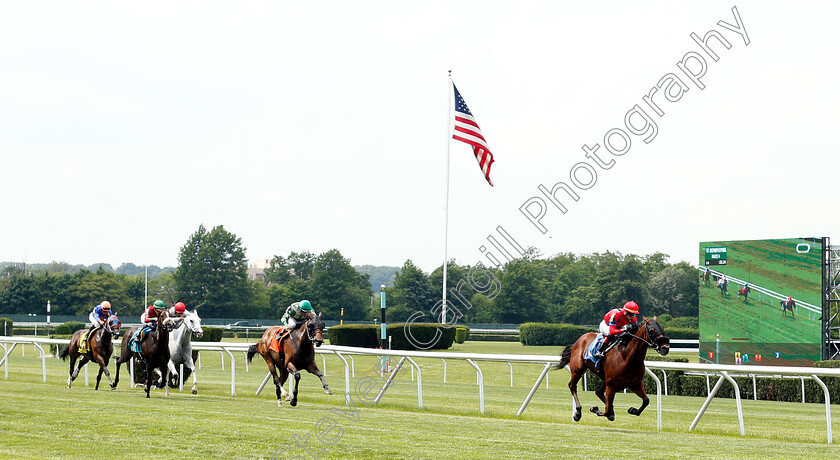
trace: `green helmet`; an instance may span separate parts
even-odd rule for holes
[[[153,305],[154,307],[159,308],[165,308],[165,303],[161,300],[156,300]]]
[[[307,300],[303,300],[299,303],[299,307],[301,311],[307,312],[311,312],[312,308],[311,303]]]

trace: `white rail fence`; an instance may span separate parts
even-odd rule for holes
[[[379,402],[404,364],[408,362],[416,374],[418,407],[423,408],[423,393],[422,370],[413,358],[442,360],[444,365],[444,383],[446,380],[446,360],[463,360],[476,370],[479,410],[483,414],[485,409],[484,378],[479,362],[506,362],[512,370],[512,363],[541,364],[543,368],[517,412],[517,416],[523,413],[543,381],[548,385],[548,372],[552,365],[559,362],[559,357],[544,355],[486,354],[425,351],[385,350],[325,345],[315,351],[322,356],[325,375],[326,361],[324,355],[331,354],[339,358],[344,365],[345,399],[349,401],[351,393],[351,372],[355,377],[355,363],[353,356],[393,357],[399,359],[377,395],[375,402]],[[654,371],[676,370],[703,373],[707,376],[719,376],[713,388],[708,388],[708,395],[690,426],[689,431],[695,428],[725,380],[733,385],[740,431],[741,435],[745,435],[740,389],[732,375],[765,376],[789,376],[814,380],[824,392],[828,443],[832,443],[832,423],[829,391],[820,378],[825,376],[840,377],[840,369],[772,366],[704,364],[651,361],[646,361],[646,372],[656,383],[657,428],[662,430],[662,383]],[[0,362],[5,368],[5,378],[8,379],[8,364],[10,354],[18,344],[31,344],[39,350],[42,361],[43,381],[47,380],[46,363],[47,356],[41,344],[69,345],[69,340],[0,336],[0,346],[5,352]],[[236,370],[234,352],[246,352],[251,343],[214,343],[196,342],[192,344],[194,350],[220,352],[224,366],[224,353],[230,358],[231,386],[231,395],[236,396]],[[260,393],[271,377],[268,373],[255,393]],[[511,385],[514,376],[511,372]],[[348,363],[347,358],[354,364]]]
[[[802,307],[807,311],[810,319],[818,318],[821,315],[822,311],[821,307],[795,298],[794,299],[796,307]],[[750,290],[777,300],[787,300],[787,296],[782,294],[749,282]],[[744,286],[748,282],[743,280],[727,275],[727,279],[739,285]],[[716,270],[710,269],[710,273],[719,277],[724,276],[724,274]],[[701,273],[705,273],[705,267],[699,267],[698,269]],[[760,297],[758,301],[763,301]]]

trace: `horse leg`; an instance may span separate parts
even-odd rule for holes
[[[163,380],[165,392],[165,397],[169,397],[169,383],[170,371],[170,367],[174,367],[170,360],[167,365],[166,368],[165,376],[163,376]]]
[[[191,391],[193,395],[197,394],[197,383],[196,368],[194,362],[191,355],[189,355],[188,360],[186,364],[189,369],[190,369],[192,376],[193,381],[193,385]]]
[[[609,385],[606,387],[605,394],[606,401],[605,404],[605,410],[603,414],[598,414],[606,416],[609,421],[614,421],[615,417],[614,410],[614,399],[616,390],[613,386]]]
[[[570,380],[568,384],[570,390],[573,397],[573,401],[574,405],[573,410],[573,421],[578,422],[581,417],[581,404],[578,397],[577,390],[577,384],[579,380],[582,376],[585,371],[573,371]]]
[[[606,405],[606,399],[605,395],[606,383],[602,380],[600,386],[596,389],[595,393],[598,398]],[[593,413],[600,416],[604,414],[599,410],[598,406],[594,406],[589,409]]]
[[[70,379],[68,379],[68,388],[69,388],[72,381],[76,379],[78,376],[82,367],[88,362],[88,358],[82,355],[79,358],[78,364],[76,368],[71,374]]]
[[[293,387],[292,398],[290,401],[290,405],[293,407],[297,405],[298,388],[299,384],[300,377],[300,373],[291,362],[286,364],[287,371],[294,376],[294,382]]]
[[[150,392],[152,380],[153,367],[150,359],[146,364],[146,379],[145,383],[144,390],[146,394],[146,398],[150,398]]]
[[[70,358],[69,375],[67,383],[69,389],[70,387],[71,389],[72,382],[75,378],[74,371],[75,363],[78,357],[79,356],[76,356],[72,353],[70,353]]]
[[[179,382],[179,376],[175,364],[171,358],[167,363],[167,375],[171,375],[177,386]],[[165,384],[168,389],[169,383],[170,379],[167,377],[165,380]]]
[[[637,409],[631,406],[628,410],[629,414],[638,416],[641,415],[642,411],[648,406],[650,402],[645,390],[643,381],[641,381],[631,389],[634,393],[642,399],[642,405]]]
[[[305,369],[310,373],[316,375],[322,382],[325,394],[332,395],[332,392],[327,383],[322,372],[318,368],[314,361]]]
[[[122,363],[121,358],[116,360],[116,375],[114,380],[110,385],[111,390],[115,390],[117,387],[119,380],[119,375],[121,364]]]
[[[263,356],[266,362],[270,373],[272,375],[276,390],[277,404],[281,408],[283,399],[285,396],[285,392],[282,386],[285,382],[285,374],[282,379],[278,376],[277,369],[272,359],[267,356]]]

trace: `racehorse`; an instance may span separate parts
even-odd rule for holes
[[[179,386],[178,372],[178,366],[182,364],[185,366],[183,379],[186,379],[190,373],[193,378],[192,394],[197,394],[197,385],[196,370],[192,355],[191,339],[194,335],[197,339],[203,336],[203,331],[201,327],[201,319],[195,310],[191,311],[185,311],[183,319],[179,321],[176,327],[170,332],[169,343],[170,358],[168,363],[168,367],[170,374],[169,386],[173,388]]]
[[[751,290],[751,288],[750,287],[745,285],[746,286],[744,286],[740,288],[738,293],[739,297],[743,296],[745,304],[747,301],[748,296]]]
[[[137,328],[146,326],[136,326],[127,330],[123,337],[121,347],[121,355],[117,362],[117,375],[110,388],[115,389],[119,381],[119,373],[121,364],[128,363],[131,359],[136,358],[141,362],[145,363],[145,370],[146,380],[144,389],[148,399],[151,386],[153,369],[158,369],[164,377],[163,383],[169,380],[169,373],[168,364],[170,356],[169,345],[169,333],[175,326],[175,321],[169,315],[167,310],[163,310],[158,313],[158,324],[154,331],[149,333],[141,343],[142,353],[133,352],[130,348],[130,342],[134,332]],[[168,395],[168,386],[164,384],[166,397]]]
[[[782,309],[783,316],[786,317],[787,313],[788,309],[791,313],[793,318],[795,319],[795,312],[796,304],[795,302],[792,298],[790,302],[786,301],[788,300],[783,300],[780,302]]]
[[[83,354],[79,353],[79,343],[82,336],[88,329],[83,329],[75,331],[67,348],[62,348],[58,356],[63,360],[70,356],[70,368],[67,384],[69,389],[83,366],[89,361],[97,362],[100,368],[96,380],[95,390],[97,391],[103,371],[111,384],[111,378],[107,366],[114,349],[112,340],[119,338],[120,322],[116,316],[112,316],[106,321],[103,326],[97,329],[87,338],[89,344],[87,353]],[[82,358],[74,372],[74,366],[78,357]]]
[[[722,277],[717,280],[717,285],[721,292],[721,296],[724,297],[724,296],[728,296],[728,280]]]
[[[568,385],[572,394],[574,405],[573,419],[576,423],[581,417],[581,406],[577,393],[577,384],[588,368],[601,379],[601,384],[595,393],[606,405],[603,413],[597,406],[593,406],[590,411],[611,421],[615,418],[613,402],[616,392],[628,388],[642,399],[642,405],[638,408],[630,407],[627,413],[638,416],[649,405],[649,399],[645,391],[643,379],[645,374],[644,360],[648,347],[654,347],[660,355],[666,356],[670,348],[670,339],[664,335],[664,331],[655,318],[640,322],[628,331],[621,335],[620,342],[602,358],[600,369],[591,361],[584,358],[586,350],[598,334],[593,332],[584,334],[572,345],[565,348],[562,354],[560,363],[553,367],[560,370],[568,364],[571,372],[571,378]]]
[[[299,327],[281,338],[279,343],[272,343],[278,332],[282,330],[285,326],[274,326],[265,331],[260,341],[248,348],[247,357],[249,363],[254,355],[258,353],[264,358],[275,383],[278,406],[282,406],[282,398],[286,399],[293,407],[297,405],[298,385],[300,378],[300,370],[304,369],[320,378],[326,395],[331,395],[332,393],[322,373],[316,365],[314,347],[319,346],[323,343],[323,330],[325,326],[320,313],[316,316],[312,315]],[[285,391],[283,385],[290,374],[294,375],[294,385],[292,395]]]
[[[705,286],[709,286],[710,284],[710,272],[708,271],[701,273],[701,278],[703,281]]]

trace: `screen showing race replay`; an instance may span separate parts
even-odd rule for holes
[[[808,366],[821,359],[823,238],[792,238],[786,239],[702,242],[699,248],[699,318],[701,362],[760,365],[799,365]]]

